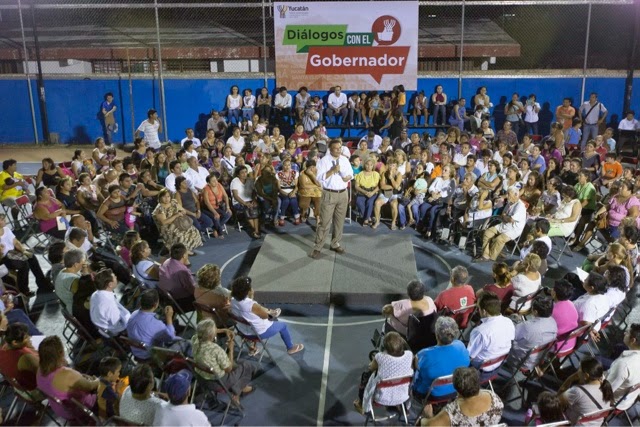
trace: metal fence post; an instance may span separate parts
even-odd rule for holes
[[[157,53],[158,61],[158,72],[160,87],[160,97],[162,112],[162,118],[164,121],[163,129],[165,138],[165,142],[169,140],[169,136],[168,119],[166,110],[165,97],[163,74],[160,33],[159,20],[158,1],[154,0],[154,4],[156,27],[157,44],[158,54]]]
[[[24,25],[22,11],[21,0],[17,0],[20,23],[22,40],[23,44],[24,60],[24,70],[27,83],[32,121],[34,136],[35,143],[39,145],[39,139],[37,126],[35,112],[34,102],[32,93],[30,73],[29,70],[28,52],[26,44]]]
[[[263,35],[263,67],[264,83],[264,87],[267,87],[267,46],[266,29],[266,25],[265,0],[262,0],[262,13]]]
[[[458,91],[458,99],[460,99],[462,95],[462,84],[463,62],[464,36],[465,18],[465,0],[462,1],[461,20],[461,34],[460,45],[459,68]]]
[[[583,72],[581,92],[581,100],[580,105],[585,102],[586,80],[587,73],[588,55],[589,44],[590,34],[590,30],[592,7],[592,2],[590,1],[588,5],[588,12],[586,33],[585,44],[584,58],[583,67]]]

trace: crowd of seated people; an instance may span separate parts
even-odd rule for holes
[[[45,391],[63,399],[75,395],[104,416],[118,414],[118,405],[100,404],[105,387],[118,397],[121,416],[148,421],[163,407],[170,412],[183,405],[193,373],[207,380],[221,380],[237,399],[248,392],[256,367],[233,363],[232,333],[226,327],[230,315],[245,319],[244,334],[258,333],[264,340],[279,333],[289,354],[299,353],[305,346],[294,343],[285,323],[276,321],[280,311],[267,309],[254,301],[250,278],[239,278],[227,289],[220,284],[220,268],[207,263],[194,277],[189,261],[209,238],[224,239],[229,221],[247,222],[250,236],[257,239],[274,228],[305,225],[313,215],[319,224],[322,185],[315,166],[331,142],[325,125],[349,122],[369,129],[362,139],[344,144],[341,151],[353,167],[352,197],[353,217],[364,227],[414,228],[426,240],[465,247],[465,240],[481,244],[477,262],[493,262],[493,281],[476,293],[463,266],[452,269],[449,287],[431,300],[419,282],[410,284],[407,300],[393,302],[382,309],[389,324],[383,352],[375,358],[363,379],[357,407],[367,409],[376,393],[366,388],[374,372],[385,374],[387,368],[415,376],[413,394],[425,395],[435,377],[453,374],[453,385],[432,392],[434,396],[458,393],[459,397],[437,414],[425,406],[423,425],[478,423],[480,419],[499,420],[502,404],[498,395],[478,391],[480,380],[504,364],[482,365],[488,360],[510,353],[516,359],[553,340],[557,349],[574,348],[576,339],[561,343],[559,338],[583,326],[589,326],[591,339],[598,340],[606,316],[623,303],[637,276],[640,215],[640,187],[633,169],[621,166],[611,129],[600,134],[593,124],[604,119],[606,108],[596,109],[597,96],[579,108],[560,106],[549,136],[536,135],[539,105],[533,95],[523,103],[515,95],[505,108],[506,121],[501,129],[492,129],[488,110],[492,105],[484,87],[472,100],[473,115],[467,113],[465,99],[457,100],[449,112],[449,99],[439,85],[429,97],[418,93],[412,106],[401,86],[386,94],[346,94],[337,86],[325,105],[303,87],[294,98],[282,87],[272,101],[267,89],[255,96],[234,86],[226,102],[226,118],[214,110],[201,140],[189,128],[179,146],[156,147],[137,137],[133,153],[122,158],[99,137],[91,153],[78,149],[68,163],[57,165],[47,157],[33,181],[17,172],[15,160],[4,160],[0,177],[0,198],[7,214],[0,214],[0,272],[13,271],[3,279],[29,297],[29,272],[35,276],[39,289],[54,289],[64,308],[97,339],[124,334],[147,345],[179,350],[209,368],[174,376],[167,390],[169,404],[153,396],[148,370],[140,369],[121,398],[115,385],[119,368],[106,359],[99,379],[88,379],[62,364],[58,342],[51,336],[43,343],[46,365],[38,369],[28,337],[41,335],[29,319],[3,292],[1,317],[8,339],[0,355],[11,361],[10,373],[32,390],[41,382]],[[559,411],[572,421],[591,405],[576,383],[591,385],[600,403],[613,402],[640,379],[625,367],[638,362],[639,325],[630,325],[623,341],[628,348],[607,372],[586,358],[577,376],[555,397],[560,408],[570,404],[574,411]],[[561,279],[544,295],[542,281],[549,268],[548,258],[564,244],[563,238],[576,254],[590,247],[583,266],[585,280]],[[16,200],[23,195],[31,206],[37,231],[48,237],[52,272],[45,276],[34,253],[15,236],[24,225]],[[433,345],[408,356],[402,340],[407,338],[409,315],[429,316],[437,312],[445,314],[434,323]],[[181,340],[175,325],[176,312],[193,312],[200,303],[217,312],[201,312],[193,342]],[[136,307],[115,297],[118,283],[130,283],[132,275],[144,289]],[[405,114],[409,108],[416,123],[427,124],[431,110],[434,124],[451,126],[432,135],[409,131]],[[99,249],[104,237],[121,246],[113,257]],[[151,254],[156,241],[161,241],[168,256],[160,263]],[[505,247],[519,252],[519,261],[508,266]],[[150,360],[149,351],[137,349],[132,353],[140,363]],[[145,321],[163,306],[163,320]],[[612,396],[601,378],[618,385]],[[540,359],[526,360],[527,370],[539,365]],[[251,346],[250,355],[259,354],[260,346]],[[480,377],[466,368],[478,367]],[[71,416],[60,407],[57,415]]]

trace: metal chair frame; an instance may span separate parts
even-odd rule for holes
[[[379,389],[402,386],[406,384],[409,389],[414,375],[409,375],[411,376],[398,377],[386,379],[379,381],[376,386],[376,390]],[[383,406],[376,402],[374,397],[372,404],[371,410],[365,414],[365,426],[367,425],[370,418],[374,425],[377,421],[381,421],[389,419],[389,417],[381,418],[376,419],[374,408],[376,406]],[[408,425],[409,424],[407,414],[406,401],[395,406],[401,407],[404,420],[404,423]]]
[[[190,327],[196,328],[193,318],[196,313],[195,307],[192,311],[191,310],[189,315],[180,307],[175,299],[171,294],[171,293],[158,287],[156,288],[160,296],[160,298],[165,300],[166,303],[170,304],[173,308],[175,313],[180,320],[185,323],[185,326]],[[184,332],[183,330],[183,336],[187,329],[186,327]]]
[[[251,342],[255,344],[259,343],[264,351],[260,355],[258,362],[260,364],[263,358],[265,351],[274,364],[275,360],[268,348],[268,342],[270,338],[262,339],[253,325],[241,317],[234,315],[230,310],[229,317],[233,322],[233,326],[237,333],[237,336],[240,338],[241,342],[237,356],[238,361],[246,346],[248,352],[250,348],[248,342]],[[242,324],[248,327],[253,331],[252,335],[243,333],[238,326],[238,323]]]
[[[509,352],[495,358],[483,361],[478,369],[479,369],[481,377],[480,380],[480,385],[488,384],[492,392],[495,392],[492,381],[499,377],[499,372],[500,368],[504,362],[509,356],[511,352]],[[493,370],[486,373],[488,377],[482,378],[483,370],[481,369],[495,365],[497,363],[501,364]]]

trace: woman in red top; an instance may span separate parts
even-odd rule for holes
[[[213,173],[207,177],[207,186],[204,187],[201,195],[203,204],[206,208],[202,212],[213,220],[214,237],[224,239],[223,228],[230,218],[232,214],[229,201],[228,196],[224,188],[218,180],[219,174]]]
[[[32,344],[27,325],[20,323],[14,323],[7,327],[5,335],[5,343],[0,350],[0,372],[5,377],[9,377],[15,379],[19,385],[26,390],[31,391],[37,388],[36,375],[39,365],[39,356]],[[6,317],[0,313],[4,321]]]
[[[446,113],[447,95],[443,92],[443,88],[441,85],[437,85],[434,92],[431,97],[431,103],[433,107],[433,124],[436,125],[440,124],[445,126],[446,122]],[[439,116],[441,113],[442,121],[438,123]]]
[[[304,150],[308,149],[309,145],[309,137],[304,130],[304,126],[300,124],[296,126],[295,131],[288,140],[294,140],[298,148]]]
[[[501,262],[493,264],[492,272],[495,283],[486,285],[477,292],[478,299],[483,292],[491,292],[497,295],[501,302],[502,312],[504,312],[509,305],[514,290],[511,281],[511,275],[509,267],[506,263]]]

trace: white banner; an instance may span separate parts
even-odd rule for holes
[[[311,90],[328,90],[337,84],[347,90],[390,90],[393,86],[402,85],[408,90],[417,90],[418,8],[418,1],[380,2],[275,2],[275,14],[276,78],[278,86],[285,86],[294,90],[301,86],[306,86]]]

